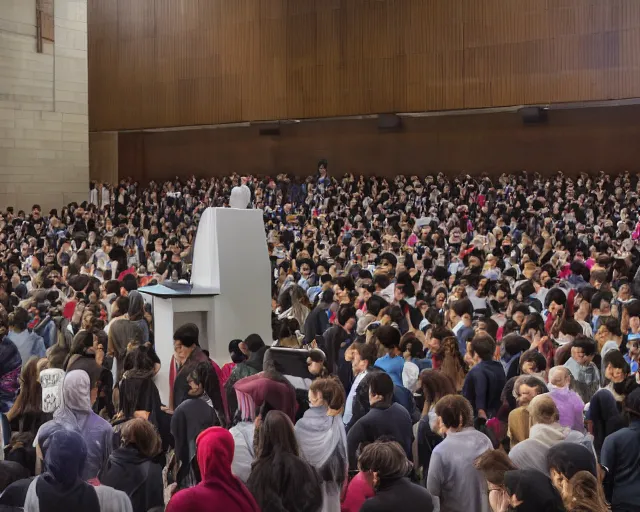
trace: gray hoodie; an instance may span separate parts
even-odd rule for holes
[[[547,461],[547,453],[551,447],[561,442],[567,442],[578,443],[588,448],[595,455],[593,444],[593,438],[590,434],[586,434],[573,430],[568,427],[564,427],[558,423],[551,424],[536,424],[531,427],[529,439],[519,443],[510,451],[509,456],[514,464],[521,470],[528,469],[536,469],[549,476]]]

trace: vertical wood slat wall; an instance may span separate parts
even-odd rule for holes
[[[640,0],[88,0],[90,123],[93,131],[213,124],[247,121],[490,107],[512,105],[640,97]]]

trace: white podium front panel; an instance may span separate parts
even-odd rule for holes
[[[156,350],[162,362],[162,368],[156,379],[163,402],[168,403],[170,361],[173,354],[173,332],[185,323],[195,323],[199,327],[201,345],[220,366],[229,361],[228,344],[232,339],[243,339],[252,334],[259,334],[268,345],[271,341],[271,288],[270,265],[264,229],[262,210],[245,210],[226,208],[208,208],[202,215],[194,247],[191,290],[187,293],[173,292],[152,287],[143,288],[139,291],[152,297],[156,346]]]

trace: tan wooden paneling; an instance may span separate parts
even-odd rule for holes
[[[89,30],[90,126],[95,131],[364,114],[458,109],[515,105],[640,97],[640,1],[634,0],[89,0]]]

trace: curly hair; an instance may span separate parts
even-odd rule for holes
[[[460,351],[457,338],[453,337],[448,337],[443,340],[440,352],[442,356],[442,361],[441,372],[448,376],[454,383],[457,391],[461,390],[467,370],[463,357]]]

